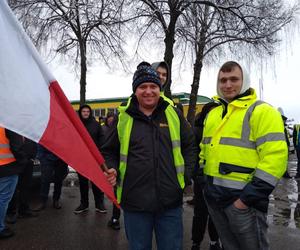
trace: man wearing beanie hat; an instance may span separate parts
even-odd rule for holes
[[[266,220],[268,205],[268,198],[286,169],[288,153],[282,120],[279,112],[267,103],[257,100],[255,90],[250,87],[250,80],[244,68],[238,62],[228,61],[220,68],[217,80],[217,90],[218,96],[214,99],[222,104],[210,111],[205,121],[202,141],[200,145],[200,166],[204,167],[204,173],[207,177],[207,183],[204,189],[204,194],[208,207],[209,212],[219,234],[222,243],[225,249],[236,250],[248,250],[269,249],[267,234],[267,224]]]
[[[119,183],[117,189],[117,198],[124,212],[124,221],[127,238],[129,242],[129,250],[146,249],[152,250],[152,235],[155,230],[157,250],[178,250],[183,248],[182,243],[183,236],[182,209],[183,190],[187,181],[189,182],[191,171],[196,159],[194,140],[192,130],[180,112],[160,96],[161,85],[159,77],[150,64],[143,62],[138,65],[133,77],[132,87],[134,92],[126,104],[120,106],[118,119],[111,130],[107,140],[103,146],[102,151],[108,165],[118,170]]]

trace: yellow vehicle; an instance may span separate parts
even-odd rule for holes
[[[93,112],[93,116],[98,119],[104,117],[106,117],[107,113],[110,112],[117,113],[117,109],[120,105],[122,103],[127,101],[128,97],[120,97],[118,98],[112,98],[92,99],[86,100],[86,104],[90,105],[90,108],[91,106]],[[190,94],[181,92],[183,93],[181,93],[173,94],[173,100],[175,104],[178,103],[182,104],[185,117],[186,117],[188,111]],[[208,102],[212,101],[211,99],[205,96],[199,95],[197,96],[196,113],[200,112],[204,104],[208,103]],[[76,111],[79,109],[79,101],[71,101],[71,103],[73,107]]]

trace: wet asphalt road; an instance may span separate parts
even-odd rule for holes
[[[106,200],[107,214],[100,214],[94,210],[93,198],[90,191],[90,208],[88,212],[80,215],[76,215],[72,212],[79,204],[79,189],[75,186],[68,185],[63,188],[62,200],[63,208],[58,210],[52,208],[50,202],[45,210],[39,213],[39,217],[27,219],[18,219],[17,223],[11,226],[17,234],[14,237],[9,239],[0,241],[0,249],[27,249],[82,249],[120,250],[124,250],[128,248],[122,219],[121,222],[122,227],[120,231],[115,231],[107,227],[107,223],[110,218],[112,205]],[[290,178],[283,178],[270,198],[270,203],[268,219],[270,227],[269,232],[271,249],[278,250],[300,250],[300,215],[298,186],[300,185],[300,179]],[[190,235],[193,210],[194,208],[184,203],[184,250],[190,249],[191,245]],[[289,165],[289,172],[291,176],[295,175],[295,170],[296,162],[293,155]],[[208,250],[208,238],[206,236],[201,249]],[[68,177],[68,181],[77,176],[73,174]],[[187,194],[185,201],[191,197]],[[34,207],[35,200],[32,205]]]

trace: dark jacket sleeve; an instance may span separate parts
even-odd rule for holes
[[[274,189],[274,187],[266,182],[258,178],[254,177],[253,177],[252,181],[246,185],[244,189],[239,198],[248,206],[260,206],[259,202],[260,203],[264,204],[263,203],[267,204],[269,195],[271,194]]]
[[[194,177],[200,174],[199,171],[199,164],[200,144],[202,137],[203,127],[195,126],[194,126],[193,130],[195,139],[196,155],[196,160],[193,171],[193,177]],[[203,175],[203,170],[202,173],[201,175]]]
[[[108,133],[106,137],[105,143],[102,146],[102,151],[101,151],[103,155],[107,165],[109,168],[113,168],[117,170],[118,172],[120,157],[120,144],[118,136],[117,125],[117,120],[116,118],[111,128],[106,132]]]
[[[179,111],[177,111],[180,120],[180,124],[181,144],[181,152],[184,159],[185,165],[185,181],[186,185],[190,185],[191,183],[191,178],[195,164],[196,160],[196,150],[194,135],[191,126],[183,116],[183,114]]]
[[[8,138],[10,144],[10,148],[14,156],[18,163],[19,164],[25,164],[27,163],[27,159],[26,154],[23,147],[24,144],[22,136],[14,132],[7,129],[5,129],[5,133],[7,138]]]
[[[293,144],[295,148],[297,145],[297,131],[296,126],[294,126],[293,131]]]
[[[97,136],[97,146],[99,150],[100,152],[102,147],[102,146],[104,143],[105,139],[104,132],[102,126],[99,125],[98,127]]]

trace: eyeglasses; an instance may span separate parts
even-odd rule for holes
[[[240,78],[238,77],[233,77],[235,76],[231,77],[225,78],[227,77],[225,77],[218,79],[219,83],[225,84],[228,80],[231,82],[235,83],[236,82],[240,80]]]

